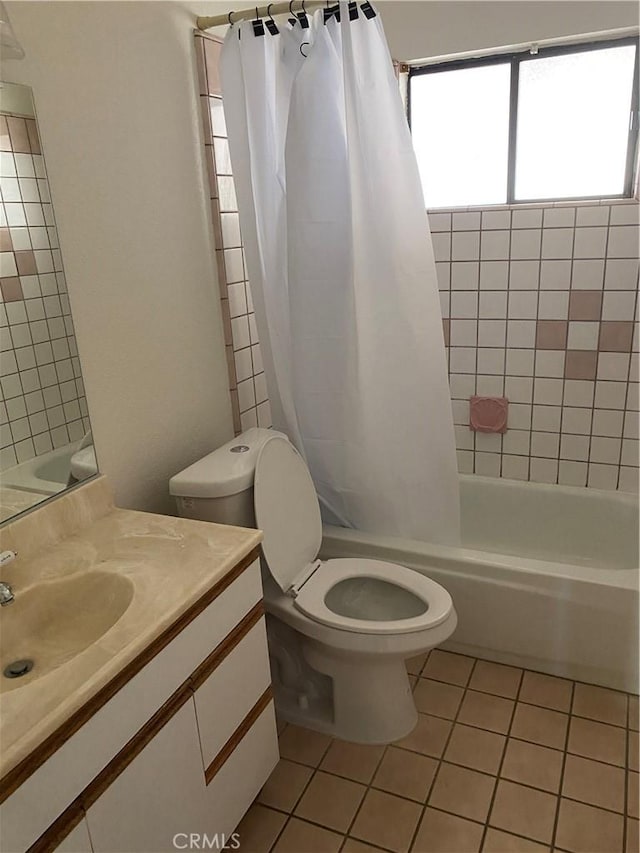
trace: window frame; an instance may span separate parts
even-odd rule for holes
[[[510,66],[510,79],[508,153],[506,199],[504,203],[508,205],[597,200],[603,195],[521,199],[515,199],[515,180],[517,145],[517,130],[520,64],[524,61],[533,61],[554,56],[573,54],[629,45],[634,45],[635,51],[625,169],[624,187],[622,193],[606,195],[612,199],[633,198],[638,162],[638,144],[640,121],[639,111],[640,107],[639,65],[640,43],[638,36],[628,36],[623,38],[607,39],[579,43],[538,47],[537,53],[532,53],[530,47],[517,51],[423,65],[409,66],[407,89],[407,117],[411,129],[412,79],[418,76],[446,71],[501,64]]]

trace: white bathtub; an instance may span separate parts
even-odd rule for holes
[[[3,486],[49,495],[54,495],[65,489],[69,478],[71,457],[78,448],[78,441],[37,456],[14,467],[0,473],[0,479]]]
[[[424,573],[446,587],[452,596],[459,618],[458,628],[446,648],[502,662],[632,692],[638,692],[639,591],[638,576],[638,500],[636,495],[473,476],[461,476],[462,547],[444,547],[427,543],[325,526],[321,557],[346,556],[369,557],[396,562]]]

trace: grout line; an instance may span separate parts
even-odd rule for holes
[[[429,806],[431,796],[435,788],[446,753],[449,745],[466,695],[467,687],[465,686],[457,709],[453,719],[451,727],[443,747],[441,755],[437,760],[437,766],[426,797],[409,846],[409,850],[413,851],[417,836],[424,818],[426,811]],[[470,683],[479,658],[474,658],[472,666],[468,676],[467,685]]]
[[[562,794],[564,785],[564,777],[566,765],[568,746],[571,727],[571,719],[575,697],[575,688],[576,682],[573,681],[571,691],[571,698],[569,708],[569,719],[565,735],[564,750],[561,765],[560,782],[559,786],[553,827],[550,848],[554,849],[556,840],[561,804],[563,798]]]

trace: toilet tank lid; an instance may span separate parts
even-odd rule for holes
[[[239,493],[252,487],[254,479],[256,461],[261,448],[267,440],[275,435],[284,435],[271,429],[250,428],[214,451],[172,477],[169,483],[170,494],[174,496],[201,498],[225,497]]]

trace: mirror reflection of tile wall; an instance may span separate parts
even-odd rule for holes
[[[6,84],[2,84],[2,108],[0,115],[0,327],[0,385],[2,393],[0,404],[0,471],[5,472],[15,466],[79,441],[90,429],[86,401],[54,216],[31,98],[14,99],[5,94]]]

